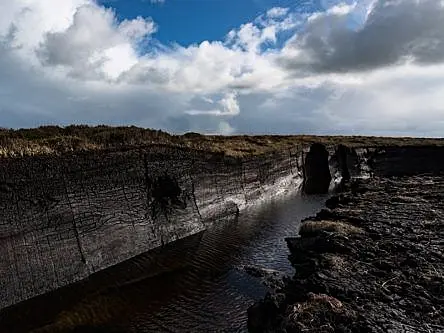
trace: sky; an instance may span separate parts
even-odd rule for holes
[[[51,125],[87,124],[130,125],[166,130],[173,133],[196,132],[212,134],[324,134],[444,137],[444,0],[125,0],[0,0],[0,127],[15,128]]]

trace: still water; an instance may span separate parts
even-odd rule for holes
[[[182,255],[176,253],[176,270],[153,277],[146,277],[97,292],[86,292],[87,288],[76,291],[77,297],[74,301],[67,296],[65,302],[61,302],[62,296],[55,294],[58,300],[57,309],[50,310],[53,300],[43,299],[32,307],[48,307],[50,316],[45,318],[45,322],[33,327],[32,332],[125,332],[129,333],[144,332],[247,332],[247,308],[264,296],[266,289],[257,278],[250,276],[242,270],[242,265],[251,265],[278,270],[291,275],[292,269],[287,258],[288,252],[284,238],[290,236],[296,236],[301,219],[314,214],[323,207],[326,197],[295,195],[286,199],[268,203],[260,208],[242,212],[237,221],[220,223],[212,226],[202,234],[192,251],[183,251]],[[107,273],[107,280],[116,272],[124,276],[127,269],[117,266]],[[142,256],[131,264],[143,266],[147,258]],[[101,282],[96,279],[95,283],[100,286]]]

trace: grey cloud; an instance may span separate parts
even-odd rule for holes
[[[36,51],[37,56],[44,65],[49,66],[65,66],[71,69],[70,74],[74,77],[80,77],[90,79],[101,78],[100,71],[101,66],[105,60],[103,57],[90,61],[95,52],[103,50],[117,42],[116,37],[112,32],[104,21],[112,19],[110,14],[103,10],[99,11],[91,6],[83,6],[78,9],[73,18],[73,23],[66,31],[47,33],[44,40]],[[85,27],[90,27],[88,32]]]
[[[331,100],[332,86],[328,84],[312,88],[291,87],[281,96],[276,96],[273,92],[238,94],[238,102],[243,112],[229,120],[205,115],[189,116],[183,112],[189,108],[211,107],[211,103],[206,103],[201,97],[197,97],[158,91],[153,92],[141,86],[121,87],[113,85],[105,85],[98,88],[75,80],[53,81],[40,74],[23,67],[13,53],[0,47],[0,127],[30,127],[46,124],[57,124],[66,125],[74,123],[125,125],[134,124],[140,126],[164,129],[175,132],[198,131],[210,133],[220,132],[230,126],[238,133],[256,134],[261,133],[288,134],[300,133],[323,134],[432,135],[442,135],[444,110],[440,108],[442,81],[436,76],[410,74],[401,79],[390,73],[385,77],[362,87],[358,86],[344,92],[337,100]],[[411,110],[397,109],[402,100]],[[392,93],[389,88],[394,86],[398,89]],[[209,96],[216,100],[221,96]],[[425,85],[428,89],[417,89]],[[437,89],[435,95],[430,93]],[[391,113],[395,108],[398,112]]]
[[[72,23],[66,30],[58,32],[49,32],[44,35],[44,39],[36,50],[37,57],[44,66],[62,66],[69,71],[69,76],[86,80],[96,80],[109,78],[110,74],[106,68],[109,63],[114,70],[110,77],[116,76],[138,61],[135,50],[139,43],[145,42],[149,35],[156,30],[153,20],[140,17],[132,20],[125,20],[118,23],[113,11],[91,4],[78,7],[74,15]],[[112,55],[113,51],[116,55]]]
[[[160,85],[165,85],[173,79],[173,75],[167,69],[157,68],[153,66],[144,66],[141,62],[132,67],[127,71],[121,74],[118,78],[119,82],[127,82],[132,84],[141,85],[149,84]]]
[[[188,98],[184,96],[176,95],[174,99],[168,97],[168,95],[157,92],[151,92],[140,87],[133,87],[129,89],[123,89],[116,85],[88,85],[75,80],[64,80],[60,82],[49,78],[39,71],[31,71],[20,63],[13,53],[0,45],[0,127],[32,127],[47,124],[67,125],[72,123],[105,124],[113,124],[117,125],[128,124],[158,128],[163,127],[164,121],[173,115],[182,113]]]
[[[164,129],[175,132],[195,131],[228,133],[233,129],[238,133],[313,134],[442,135],[444,129],[442,97],[444,93],[444,65],[392,67],[385,65],[395,63],[407,56],[414,56],[417,63],[433,64],[442,62],[443,21],[442,7],[435,1],[425,0],[419,1],[379,1],[363,27],[355,32],[345,29],[349,23],[338,15],[324,14],[303,26],[304,31],[287,46],[299,49],[305,57],[287,58],[289,68],[296,70],[291,73],[307,72],[303,79],[280,78],[281,68],[275,68],[272,60],[279,55],[280,49],[270,55],[256,55],[251,62],[238,52],[233,55],[219,45],[206,43],[198,53],[195,47],[185,48],[180,52],[160,52],[158,57],[136,57],[137,64],[123,71],[121,77],[111,81],[101,80],[90,82],[84,76],[85,57],[90,54],[90,48],[96,50],[108,46],[109,40],[113,41],[114,32],[104,47],[99,36],[106,36],[108,29],[101,33],[96,20],[92,32],[100,32],[86,44],[73,44],[72,27],[61,33],[49,33],[39,50],[48,67],[34,66],[25,55],[34,47],[11,43],[15,33],[13,28],[7,40],[0,41],[0,126],[15,127],[73,123],[134,125]],[[186,115],[185,110],[212,110],[218,107],[224,92],[235,90],[240,111],[219,117],[206,114]],[[318,75],[312,71],[355,71],[380,67],[385,70],[347,75]],[[52,66],[62,65],[72,70],[71,75],[78,75],[78,80],[64,77],[55,80]],[[232,62],[242,70],[232,75],[229,67],[218,65]],[[255,70],[242,78],[244,66]],[[117,65],[123,64],[120,57],[115,57]],[[267,88],[267,80],[277,83]],[[168,82],[174,89],[168,90]],[[92,76],[101,74],[91,71]]]
[[[408,60],[420,64],[431,64],[444,62],[444,7],[440,1],[434,0],[377,0],[364,25],[357,30],[350,30],[351,16],[329,13],[323,14],[307,23],[305,31],[288,43],[287,48],[302,51],[298,56],[282,56],[279,61],[286,68],[302,72],[340,72],[370,70],[396,64]]]

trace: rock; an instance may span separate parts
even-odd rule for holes
[[[247,266],[243,266],[243,270],[248,274],[254,277],[260,278],[262,283],[267,287],[271,289],[278,289],[284,287],[283,279],[285,274],[281,272],[276,270],[258,267],[258,266],[249,265]]]
[[[250,265],[245,265],[247,266],[243,266],[243,270],[250,275],[256,277],[262,277],[260,278],[271,276],[278,276],[282,275],[282,273],[276,270],[264,268],[256,266]]]

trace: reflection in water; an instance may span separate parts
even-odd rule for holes
[[[33,307],[47,307],[44,313],[51,313],[34,322],[34,332],[240,332],[246,331],[247,309],[254,301],[264,296],[266,290],[256,278],[251,277],[238,268],[244,265],[254,265],[278,270],[291,274],[292,269],[287,258],[288,252],[283,238],[296,235],[299,223],[302,218],[313,214],[321,208],[326,198],[322,197],[297,195],[284,201],[273,202],[258,210],[242,213],[237,221],[215,224],[203,234],[195,252],[185,252],[168,256],[169,264],[179,268],[172,272],[166,272],[153,278],[141,273],[138,280],[134,280],[134,267],[149,267],[146,262],[153,259],[151,255],[143,255],[124,265],[116,266],[98,275],[85,285],[72,287],[68,291],[54,293],[52,300],[57,299],[57,307],[51,308],[54,302],[48,303],[48,298],[33,303]],[[121,285],[126,273],[131,282]],[[110,286],[108,281],[120,281],[118,286]],[[14,323],[14,328],[18,328],[18,323]]]

